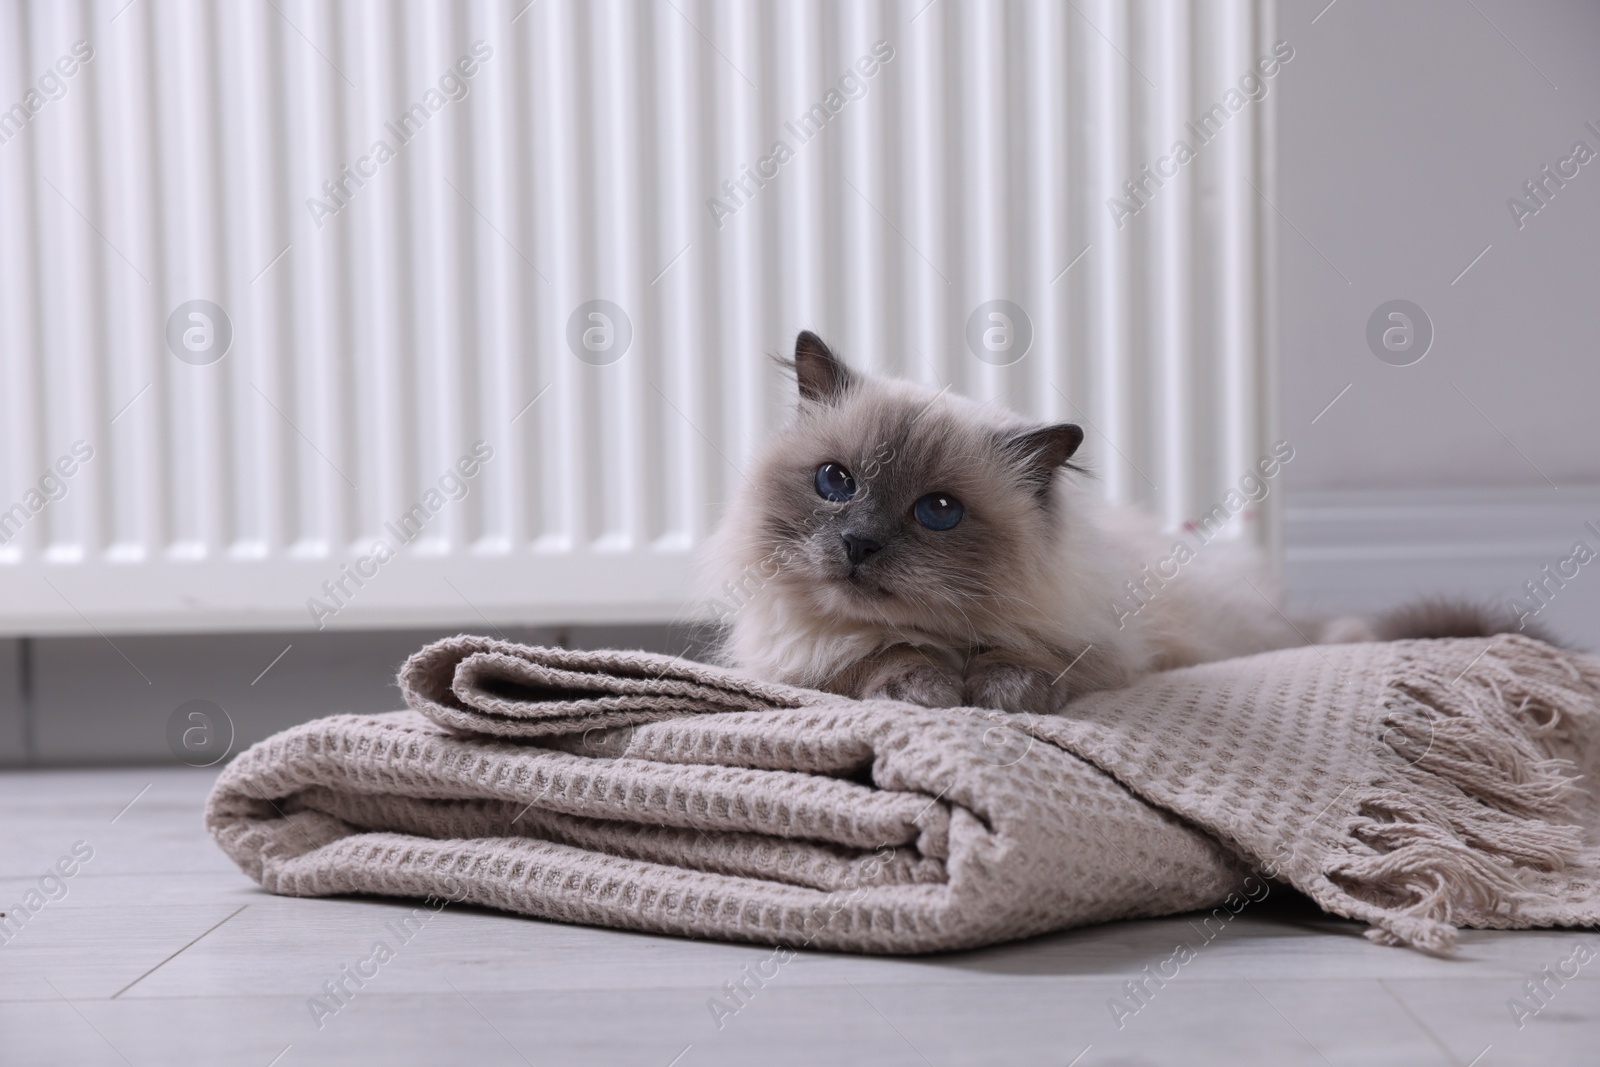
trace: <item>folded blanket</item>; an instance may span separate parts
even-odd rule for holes
[[[1600,661],[1519,637],[1304,648],[1174,671],[1074,701],[1062,715],[1040,717],[858,700],[751,680],[729,671],[641,652],[550,650],[461,635],[423,648],[400,672],[408,712],[327,717],[283,732],[241,753],[219,777],[205,814],[214,839],[248,873],[272,893],[434,895],[557,920],[704,937],[870,952],[915,953],[971,947],[1099,921],[1213,908],[1226,917],[1260,896],[1269,877],[1287,881],[1334,913],[1367,922],[1377,940],[1447,950],[1457,928],[1600,924],[1600,802],[1576,783],[1600,768]]]

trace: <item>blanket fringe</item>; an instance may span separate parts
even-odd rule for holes
[[[1454,677],[1418,657],[1390,682],[1378,723],[1388,774],[1356,799],[1353,816],[1346,824],[1346,857],[1325,873],[1346,893],[1371,907],[1369,937],[1382,943],[1403,943],[1438,952],[1450,949],[1458,925],[1477,925],[1490,916],[1511,916],[1534,895],[1522,876],[1528,871],[1559,871],[1582,847],[1583,831],[1571,822],[1568,799],[1579,784],[1574,763],[1554,754],[1565,748],[1572,723],[1599,715],[1600,668],[1551,646],[1517,635],[1502,635]]]

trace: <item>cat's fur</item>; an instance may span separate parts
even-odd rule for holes
[[[887,696],[930,706],[974,705],[1016,711],[1051,712],[1073,694],[1124,684],[1142,673],[1327,639],[1372,640],[1373,629],[1355,620],[1307,636],[1277,609],[1273,584],[1252,549],[1219,541],[1205,546],[1134,615],[1114,609],[1127,580],[1170,553],[1173,539],[1142,513],[1108,504],[1070,461],[1084,434],[1074,425],[1037,426],[1005,410],[901,381],[874,378],[848,368],[813,333],[800,334],[793,359],[801,397],[795,417],[769,439],[707,548],[707,573],[727,625],[720,659],[762,678],[862,697]],[[946,531],[925,528],[912,517],[913,502],[931,492],[953,494],[966,508],[960,522]],[[855,477],[856,495],[842,504],[821,498],[813,482],[820,464],[844,465]],[[843,538],[870,536],[883,548],[852,564]]]

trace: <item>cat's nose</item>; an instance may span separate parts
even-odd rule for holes
[[[864,535],[847,532],[841,535],[849,559],[852,564],[860,564],[868,557],[878,552],[884,547],[882,543]]]

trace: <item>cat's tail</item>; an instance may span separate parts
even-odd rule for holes
[[[1341,643],[1358,641],[1391,641],[1412,639],[1489,637],[1501,633],[1520,633],[1559,647],[1565,646],[1547,630],[1536,624],[1521,622],[1514,612],[1491,604],[1439,597],[1428,597],[1412,601],[1371,618],[1352,617],[1333,620],[1322,625],[1322,640],[1329,643]]]

